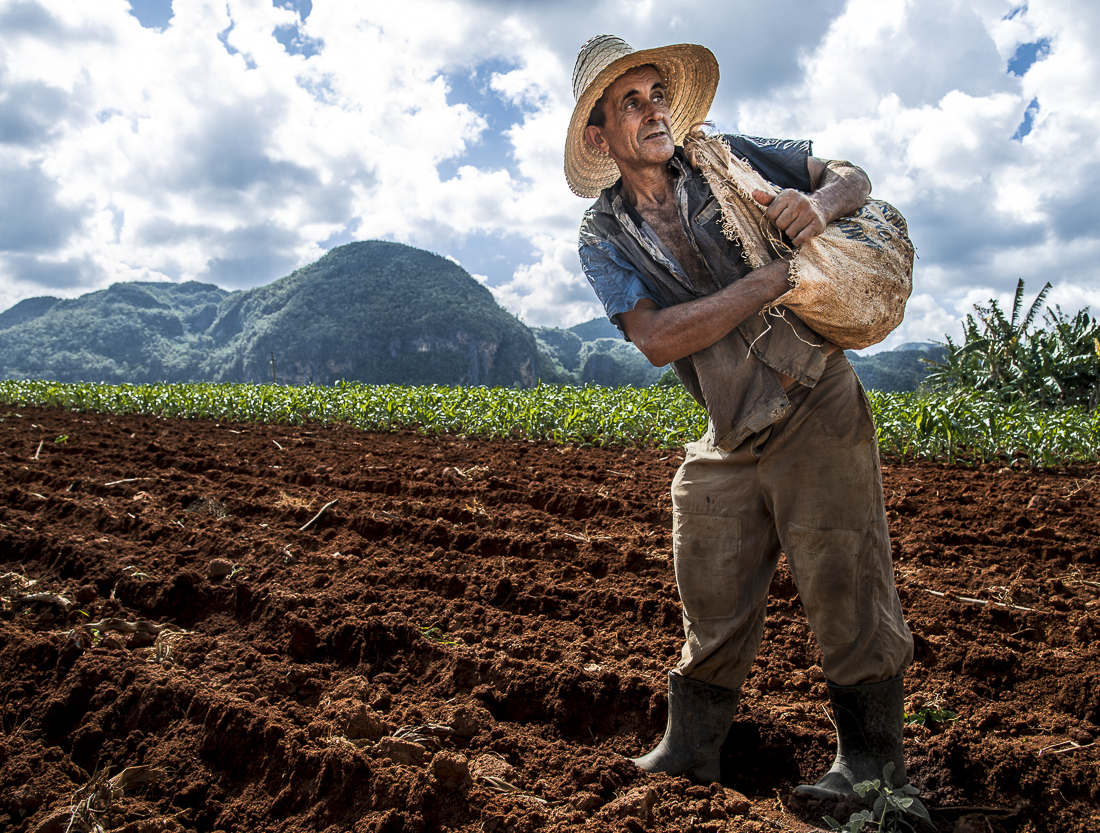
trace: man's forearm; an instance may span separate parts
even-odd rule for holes
[[[826,164],[819,183],[810,196],[824,215],[827,223],[849,215],[861,207],[871,192],[871,183],[863,170],[847,162],[839,161],[831,161]]]
[[[621,314],[624,331],[654,366],[661,366],[706,348],[718,341],[750,316],[757,313],[767,304],[784,294],[790,287],[788,279],[788,263],[783,260],[775,260],[709,296],[662,309],[643,301],[633,311]]]

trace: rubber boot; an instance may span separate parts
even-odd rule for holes
[[[883,778],[884,765],[893,761],[895,767],[892,777],[893,786],[899,787],[908,783],[903,754],[904,685],[902,676],[877,683],[846,687],[827,683],[838,735],[837,755],[831,769],[814,785],[797,786],[792,794],[792,801],[833,800],[845,799],[855,795],[853,785],[864,781]]]
[[[701,783],[720,781],[720,750],[730,728],[740,700],[740,691],[693,680],[670,672],[668,694],[668,721],[664,735],[659,744],[649,753],[632,761],[647,772],[685,775]]]

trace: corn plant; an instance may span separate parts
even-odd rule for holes
[[[116,385],[38,381],[0,381],[0,403],[52,406],[87,412],[154,415],[167,418],[301,425],[307,423],[347,424],[368,431],[414,430],[425,433],[532,439],[583,445],[637,445],[676,448],[703,435],[707,424],[706,413],[682,387],[616,388],[543,385],[530,389],[472,387],[373,385],[344,382],[329,387],[238,384],[182,384]],[[926,459],[968,465],[1001,460],[1007,464],[1050,466],[1096,460],[1100,443],[1100,408],[1089,412],[1083,406],[1050,408],[1026,400],[1005,404],[994,394],[963,390],[944,393],[892,394],[869,391],[882,456],[891,460]]]

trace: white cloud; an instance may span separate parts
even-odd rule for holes
[[[536,263],[519,267],[511,281],[491,289],[498,302],[531,326],[571,326],[602,315],[602,309],[586,279],[579,274],[575,242],[545,235],[536,237],[533,242],[541,259]]]
[[[594,34],[613,31],[640,48],[676,41],[708,43],[720,61],[723,77],[712,115],[720,126],[757,134],[813,138],[818,155],[849,159],[870,171],[878,195],[904,211],[920,256],[907,321],[884,345],[943,338],[976,301],[1008,299],[1021,276],[1036,293],[1048,276],[1056,286],[1049,299],[1069,309],[1099,301],[1093,275],[1100,246],[1098,68],[1094,45],[1100,38],[1100,7],[1085,0],[920,0],[836,0],[668,4],[612,0],[517,3],[500,0],[413,0],[392,4],[316,0],[307,18],[273,0],[177,0],[171,22],[161,30],[143,28],[124,1],[0,0],[0,273],[0,309],[33,294],[75,295],[121,279],[208,280],[233,289],[268,282],[321,255],[334,239],[383,238],[461,255],[505,306],[532,324],[572,325],[601,313],[576,259],[576,229],[587,202],[571,195],[561,174],[564,131],[573,107],[570,79],[577,47]],[[1043,43],[1039,59],[1018,76],[1007,72],[1021,45]],[[307,49],[285,49],[276,34],[294,32]],[[1030,134],[1013,139],[1030,107]],[[477,72],[480,99],[462,83]],[[487,247],[477,258],[466,246]]]

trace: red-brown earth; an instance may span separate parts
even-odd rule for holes
[[[156,831],[360,831],[809,830],[782,803],[792,788],[827,769],[834,745],[819,654],[783,564],[776,574],[765,639],[723,757],[723,785],[696,786],[681,778],[645,775],[626,759],[650,748],[665,727],[665,672],[678,658],[682,623],[670,557],[670,479],[682,455],[676,451],[561,447],[549,443],[366,433],[346,427],[222,424],[0,406],[0,796],[0,829]],[[994,465],[972,470],[917,463],[884,466],[899,591],[916,641],[916,659],[906,678],[907,705],[935,704],[957,711],[957,721],[905,730],[909,769],[940,831],[1094,831],[1100,829],[1100,534],[1098,465],[1040,471]]]

